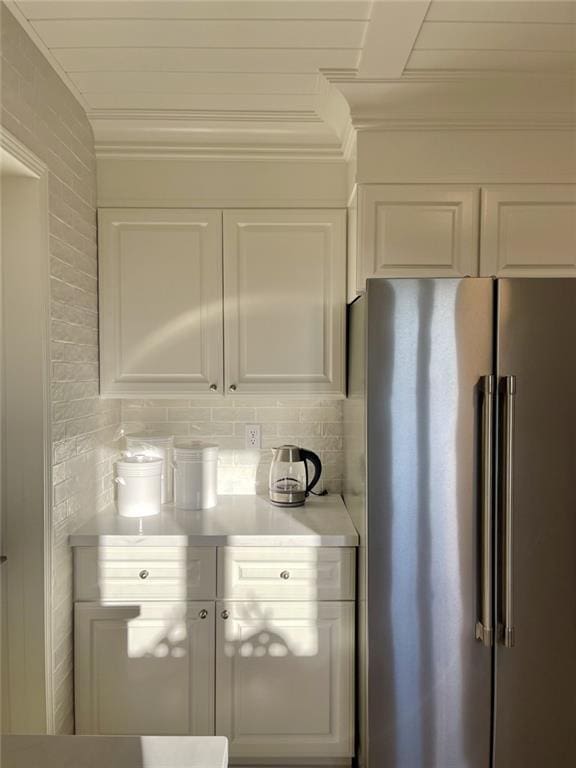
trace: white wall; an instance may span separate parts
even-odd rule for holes
[[[98,172],[98,207],[297,207],[345,207],[347,200],[347,169],[344,161],[311,161],[287,159],[202,159],[184,156],[174,157],[149,154],[126,156],[120,155],[113,157],[99,157],[97,164]]]
[[[73,732],[72,668],[72,577],[71,556],[67,541],[68,530],[112,498],[111,468],[112,440],[119,421],[119,405],[114,401],[102,401],[98,398],[97,297],[97,265],[95,199],[95,163],[92,131],[82,109],[3,3],[0,8],[2,33],[2,124],[49,167],[49,205],[50,269],[51,360],[53,519],[53,614],[52,618],[55,727],[56,732]]]

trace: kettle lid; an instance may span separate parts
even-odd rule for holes
[[[274,454],[273,461],[286,462],[299,462],[303,460],[301,448],[295,445],[285,445],[273,448]]]

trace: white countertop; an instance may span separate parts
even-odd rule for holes
[[[216,508],[199,511],[178,510],[166,504],[159,515],[146,518],[125,518],[118,515],[114,504],[96,515],[71,534],[69,540],[71,546],[121,546],[125,545],[156,546],[277,546],[335,547],[358,546],[358,536],[340,496],[310,497],[303,507],[288,509],[273,506],[265,497],[246,496],[220,496]]]
[[[1,736],[1,748],[2,768],[224,768],[228,767],[227,752],[227,739],[222,737],[93,736]]]

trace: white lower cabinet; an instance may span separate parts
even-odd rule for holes
[[[75,648],[76,730],[77,734],[178,735],[212,735],[214,731],[214,602],[174,602],[116,606],[77,602],[75,609]]]
[[[98,558],[91,547],[78,547],[75,552],[75,713],[77,734],[130,735],[220,735],[228,737],[231,759],[285,766],[295,759],[301,766],[338,764],[346,765],[354,753],[354,720],[355,552],[353,548],[235,547],[222,549],[122,546],[101,548]],[[172,587],[178,570],[181,588]]]
[[[354,604],[350,602],[223,602],[217,604],[216,659],[216,731],[228,738],[230,757],[274,758],[323,758],[352,756],[354,745],[353,717],[354,697]]]

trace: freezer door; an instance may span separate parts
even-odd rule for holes
[[[368,573],[368,768],[489,768],[491,740],[491,650],[474,637],[481,606],[481,443],[482,401],[479,380],[493,371],[493,281],[486,279],[369,280],[368,284],[367,397]]]
[[[576,279],[505,279],[498,282],[498,373],[503,377],[515,376],[515,422],[506,429],[506,394],[502,394],[501,474],[503,478],[499,549],[501,553],[498,595],[498,616],[513,647],[496,646],[495,768],[574,768],[576,764]],[[511,525],[504,525],[506,493],[511,503]],[[504,481],[511,438],[510,488]],[[512,534],[510,557],[506,558],[506,532]]]

